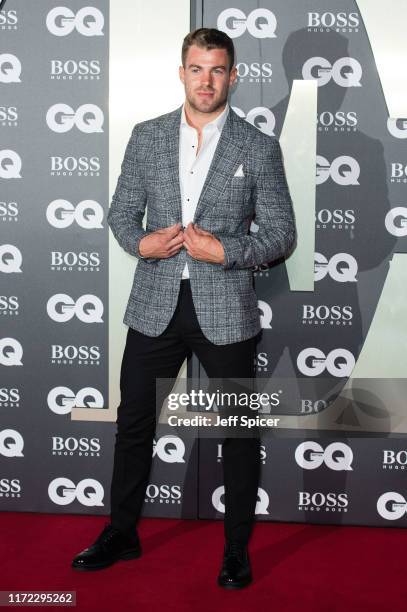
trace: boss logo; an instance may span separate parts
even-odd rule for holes
[[[19,406],[20,398],[20,393],[18,388],[0,388],[0,406],[6,407],[13,406]]]
[[[323,325],[328,322],[331,325],[352,325],[353,312],[352,311],[352,306],[343,306],[335,305],[331,306],[321,305],[317,306],[306,304],[308,305],[303,305],[302,317],[303,323]]]
[[[15,151],[7,149],[2,149],[4,150],[0,150],[0,178],[5,179],[16,179],[21,178],[22,161],[19,155]]]
[[[147,486],[145,498],[145,502],[150,503],[159,502],[157,503],[176,504],[181,504],[181,489],[179,485],[169,485],[165,484],[159,485],[151,484],[151,483]]]
[[[402,470],[407,469],[407,451],[405,450],[398,451],[390,450],[383,450],[383,469],[392,470]]]
[[[355,211],[352,209],[342,210],[344,209],[336,209],[332,211],[328,209],[321,209],[316,214],[316,228],[319,229],[354,229],[355,217]]]
[[[22,346],[15,338],[5,337],[0,339],[0,365],[9,367],[14,366],[21,366],[24,364],[22,362],[23,350]]]
[[[97,296],[90,294],[85,294],[78,298],[76,301],[67,294],[55,294],[47,301],[47,312],[49,317],[53,320],[59,323],[63,323],[69,321],[75,316],[84,323],[102,323],[103,307],[103,303]]]
[[[317,81],[318,86],[324,86],[332,80],[339,86],[347,88],[350,87],[361,87],[362,68],[360,64],[355,58],[349,57],[343,57],[338,59],[332,64],[326,59],[322,57],[312,57],[305,61],[302,70],[303,79],[308,80],[312,79]]]
[[[51,79],[61,80],[72,80],[73,77],[77,77],[78,80],[100,80],[101,68],[99,60],[60,60],[56,59],[51,61],[51,66],[50,71]]]
[[[330,469],[334,471],[347,471],[352,470],[353,453],[351,448],[346,444],[339,442],[330,443],[325,449],[318,443],[313,441],[307,441],[298,445],[295,451],[295,459],[297,463],[302,469],[313,470],[318,468],[324,464]]]
[[[333,29],[348,29],[348,31],[358,31],[359,23],[359,14],[354,12],[350,13],[342,12],[335,13],[331,12],[326,12],[322,13],[316,12],[308,12],[308,27],[310,32],[313,29],[324,29],[328,30]]]
[[[92,438],[82,437],[78,439],[73,437],[64,438],[60,436],[52,436],[52,454],[62,456],[71,456],[75,455],[82,456],[100,456],[101,447],[99,438]]]
[[[264,465],[265,463],[267,458],[267,454],[265,445],[261,444],[260,447],[260,460]],[[218,444],[217,447],[217,462],[219,463],[223,460],[222,445],[223,444]]]
[[[49,108],[46,115],[46,121],[49,128],[53,131],[59,133],[65,133],[69,131],[75,126],[82,132],[87,134],[94,133],[99,133],[103,132],[104,115],[101,109],[97,106],[93,104],[84,104],[78,107],[76,111],[70,106],[63,103],[58,103]]]
[[[264,372],[268,371],[268,363],[269,365],[268,354],[265,352],[258,352],[255,358],[255,364],[257,368],[258,371],[264,371]]]
[[[258,62],[253,62],[249,64],[242,62],[236,63],[237,74],[240,82],[244,82],[246,78],[251,82],[271,82],[271,78],[273,72],[271,63],[267,62],[262,63]]]
[[[60,156],[50,156],[50,172],[51,176],[73,176],[75,172],[77,176],[99,176],[101,168],[100,158],[97,156],[90,156],[92,157],[82,156],[78,157],[70,156],[64,158]]]
[[[104,213],[102,206],[97,202],[93,200],[84,200],[80,202],[75,206],[70,202],[66,200],[59,199],[51,202],[47,207],[46,216],[48,223],[55,228],[62,229],[69,227],[74,222],[84,229],[96,229],[104,227],[102,224]]]
[[[60,477],[51,481],[48,487],[48,496],[53,503],[63,506],[71,504],[76,500],[81,504],[88,507],[99,506],[103,506],[104,489],[99,481],[91,478],[87,478],[80,481],[77,485],[71,480],[65,477]]]
[[[72,364],[76,361],[79,365],[84,364],[95,364],[99,365],[99,361],[101,357],[100,346],[91,346],[83,345],[79,346],[69,345],[65,346],[59,345],[51,345],[51,363],[56,364]]]
[[[13,106],[0,106],[0,124],[5,127],[16,127],[18,124],[18,111],[17,107]]]
[[[259,487],[257,495],[257,501],[255,511],[255,515],[268,515],[269,513],[268,508],[270,503],[268,494],[264,489]],[[224,500],[225,488],[224,486],[220,486],[214,490],[212,496],[212,504],[216,511],[223,514],[225,513],[225,505]]]
[[[0,30],[14,30],[18,29],[18,18],[16,10],[2,10],[0,13]]]
[[[403,163],[395,162],[391,164],[391,182],[394,183],[406,183],[407,181],[407,166]]]
[[[18,216],[19,212],[18,207],[18,203],[14,202],[0,202],[0,220],[5,222],[6,221],[13,221],[18,222]]]
[[[233,110],[241,117],[246,119],[248,122],[265,134],[274,136],[275,121],[275,117],[272,111],[265,107],[256,107],[250,110],[246,115],[240,108],[233,106]]]
[[[377,501],[377,511],[380,516],[386,520],[392,521],[404,518],[407,512],[407,502],[405,497],[401,494],[397,492],[392,491],[382,494]]]
[[[217,29],[223,31],[232,38],[236,38],[242,36],[247,30],[254,38],[276,38],[276,33],[277,21],[273,12],[264,8],[259,8],[252,11],[247,15],[240,9],[236,8],[228,8],[220,13],[217,20]]]
[[[91,408],[104,408],[104,400],[102,394],[97,389],[90,387],[83,388],[75,394],[70,388],[61,386],[50,390],[47,397],[47,403],[50,410],[56,414],[61,415],[69,414],[74,407]]]
[[[348,282],[357,282],[356,275],[358,271],[358,265],[356,260],[352,255],[345,253],[338,253],[332,256],[329,260],[322,254],[316,252],[314,256],[315,260],[314,273],[314,277],[315,281],[319,281],[323,279],[328,275],[334,280],[341,283]]]
[[[360,167],[358,162],[353,157],[347,156],[340,156],[333,160],[331,164],[329,162],[326,158],[320,155],[317,155],[316,178],[316,184],[319,185],[325,183],[330,178],[336,183],[341,186],[359,185]]]
[[[327,132],[331,131],[336,132],[355,132],[358,125],[358,120],[356,112],[350,111],[348,112],[338,111],[334,113],[327,111],[323,111],[317,115],[317,124],[319,132]]]
[[[81,252],[77,253],[73,252],[68,252],[64,253],[56,251],[51,251],[51,269],[56,270],[71,271],[75,269],[79,271],[99,271],[100,261],[100,256],[98,252]]]
[[[340,348],[332,350],[328,355],[318,348],[313,347],[304,349],[300,352],[297,358],[297,366],[299,371],[304,375],[312,377],[318,376],[326,370],[331,375],[338,378],[349,377],[355,365],[355,359],[352,353],[346,349]]]
[[[98,36],[103,36],[104,17],[100,10],[94,7],[89,6],[82,8],[75,13],[68,7],[59,6],[54,8],[47,14],[46,21],[47,28],[51,34],[62,37],[71,34],[75,29],[80,34],[87,37]]]
[[[5,296],[0,295],[0,315],[6,315],[15,316],[19,314],[19,303],[18,296]]]
[[[332,492],[326,493],[318,492],[312,493],[305,491],[300,491],[298,495],[298,510],[315,510],[319,511],[322,510],[328,512],[347,512],[349,501],[346,493],[336,493]]]
[[[0,54],[0,83],[6,83],[4,84],[15,83],[21,83],[21,76],[22,66],[20,61],[17,56],[9,53]]]
[[[22,489],[20,480],[15,478],[11,479],[7,478],[2,478],[0,481],[0,497],[6,498],[10,497],[14,498],[15,497],[21,497],[21,493]]]
[[[302,399],[301,402],[301,414],[312,414],[321,412],[328,407],[328,402],[324,400],[320,400]]]
[[[0,455],[10,458],[13,457],[23,457],[24,439],[18,431],[11,429],[5,429],[0,432]]]

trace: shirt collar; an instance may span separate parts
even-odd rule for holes
[[[230,107],[228,101],[225,107],[221,114],[217,116],[214,120],[206,124],[203,129],[205,129],[210,126],[218,129],[220,133],[226,121],[229,111]],[[181,120],[180,124],[183,126],[191,127],[186,120],[185,111],[185,104],[183,104],[182,107]]]

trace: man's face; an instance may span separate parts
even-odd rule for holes
[[[237,71],[235,66],[229,73],[229,60],[226,49],[215,49],[209,50],[193,45],[188,49],[185,61],[185,68],[180,65],[179,72],[180,78],[184,85],[185,89],[186,99],[191,107],[197,111],[205,113],[212,113],[225,104],[228,96],[229,89],[236,79]]]

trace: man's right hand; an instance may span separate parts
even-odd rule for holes
[[[139,243],[139,252],[142,257],[151,258],[168,258],[178,253],[182,248],[184,241],[183,231],[181,222],[171,226],[157,230],[143,237]]]

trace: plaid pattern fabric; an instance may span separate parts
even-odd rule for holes
[[[200,196],[194,219],[198,226],[212,233],[222,242],[225,253],[225,264],[214,264],[195,260],[183,249],[175,256],[165,259],[139,259],[124,319],[125,324],[149,336],[157,336],[167,328],[176,307],[183,267],[187,260],[195,310],[204,335],[215,344],[222,345],[244,340],[257,334],[261,327],[256,295],[253,286],[252,267],[287,255],[295,242],[295,225],[291,199],[285,176],[279,141],[262,133],[230,109]],[[179,175],[179,149],[180,107],[172,112],[138,124],[134,127],[124,155],[121,171],[108,215],[108,223],[120,245],[131,255],[138,256],[138,245],[142,237],[153,231],[182,221]],[[255,233],[248,233],[253,216],[258,229]],[[146,230],[142,226],[142,220],[147,207]],[[234,176],[240,165],[244,171]]]

